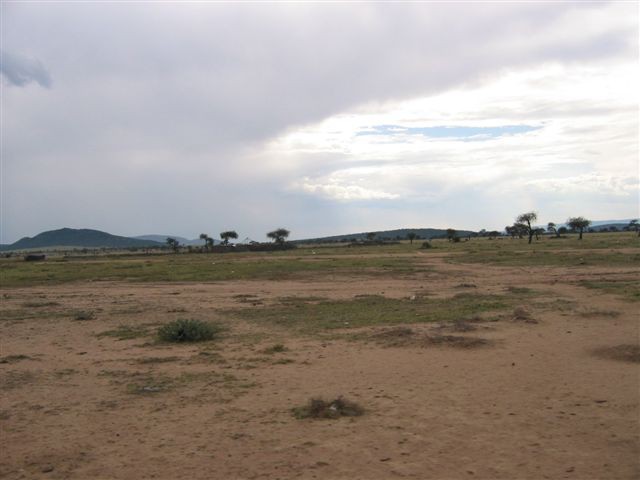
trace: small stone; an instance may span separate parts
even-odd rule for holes
[[[55,468],[51,465],[46,465],[42,467],[41,471],[44,473],[48,473],[53,471],[54,469]]]

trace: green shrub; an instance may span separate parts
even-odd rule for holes
[[[194,342],[211,340],[218,336],[222,329],[219,325],[194,319],[179,319],[162,326],[158,331],[158,336],[161,341],[170,342]]]
[[[432,248],[432,244],[428,241],[424,241],[421,246],[420,248],[423,249],[428,249]]]

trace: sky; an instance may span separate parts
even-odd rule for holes
[[[502,229],[523,212],[537,211],[541,225],[579,215],[595,220],[639,217],[639,7],[637,2],[283,3],[1,2],[1,172],[0,243],[58,228],[93,228],[120,235],[169,234],[192,238],[233,229],[243,238],[266,240],[265,233],[280,226],[291,230],[291,239],[400,228]]]

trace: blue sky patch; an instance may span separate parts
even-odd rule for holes
[[[383,136],[412,135],[418,135],[431,138],[448,138],[465,140],[476,139],[489,139],[507,135],[521,134],[540,129],[540,127],[525,125],[511,125],[491,127],[447,126],[421,127],[406,127],[399,125],[378,125],[370,127],[366,130],[362,130],[356,133],[356,136],[374,135]]]

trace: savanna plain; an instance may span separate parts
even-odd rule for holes
[[[52,255],[45,262],[25,262],[20,258],[1,258],[0,477],[10,479],[279,479],[302,478],[335,479],[633,479],[640,478],[640,389],[639,360],[640,243],[634,232],[543,238],[528,245],[526,240],[474,238],[466,242],[433,241],[427,250],[419,242],[369,246],[307,246],[284,252],[205,254]],[[214,338],[197,342],[168,342],[157,333],[178,320],[205,322]],[[322,398],[329,407],[315,414]]]

